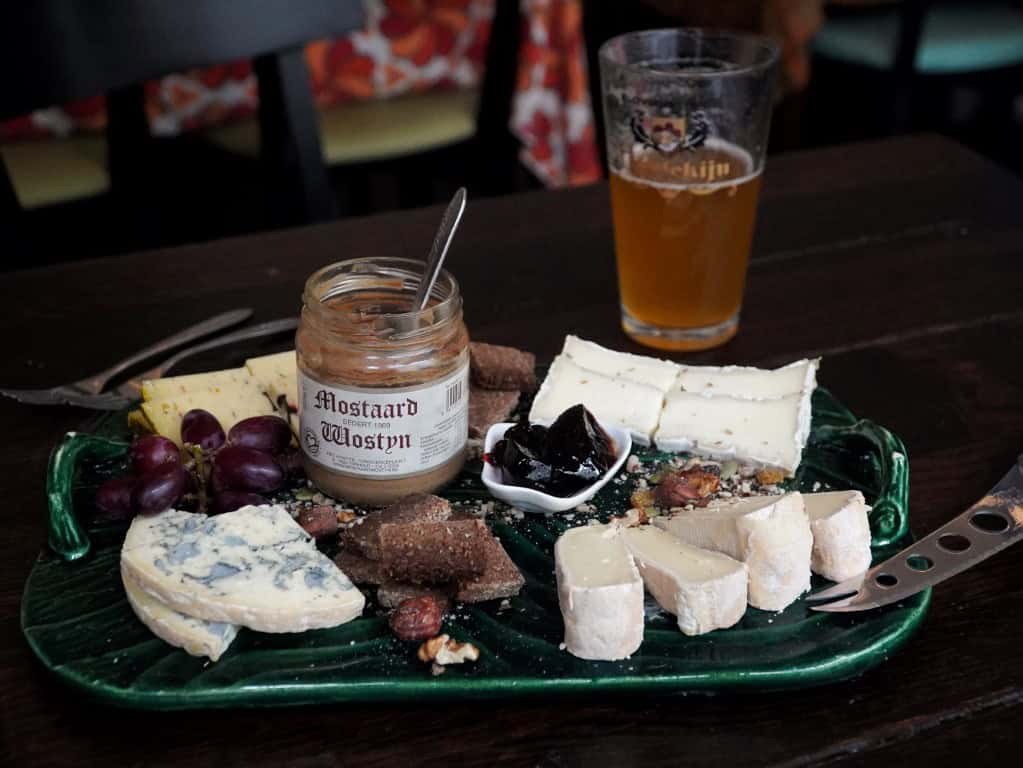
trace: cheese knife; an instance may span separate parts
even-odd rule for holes
[[[808,596],[809,601],[833,600],[824,604],[813,606],[813,610],[828,612],[852,612],[873,609],[902,600],[924,589],[935,585],[969,568],[1023,538],[1023,454],[1016,464],[985,496],[956,518],[865,573]]]

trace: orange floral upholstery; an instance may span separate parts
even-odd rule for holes
[[[365,27],[340,39],[317,41],[306,46],[306,58],[316,102],[324,107],[352,100],[383,99],[408,93],[447,88],[475,88],[480,84],[496,0],[363,0],[366,16]],[[523,143],[522,162],[548,186],[588,183],[600,176],[587,81],[581,0],[522,0],[522,41],[511,128]],[[154,135],[169,136],[251,116],[258,106],[258,89],[249,61],[174,74],[146,84],[146,107]],[[99,131],[105,126],[104,97],[97,97],[40,111],[0,124],[0,142],[66,136],[77,131]]]

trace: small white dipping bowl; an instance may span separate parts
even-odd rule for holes
[[[614,442],[616,458],[614,463],[602,477],[573,496],[567,497],[554,496],[531,488],[501,483],[501,470],[484,461],[481,476],[483,482],[493,496],[523,511],[536,512],[563,512],[574,508],[590,499],[618,472],[631,452],[632,442],[630,433],[625,429],[600,424]],[[493,448],[514,423],[497,423],[490,427],[485,438],[484,451],[489,454]]]

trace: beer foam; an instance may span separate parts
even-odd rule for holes
[[[701,148],[716,150],[740,163],[748,172],[744,174],[717,181],[703,181],[697,178],[680,182],[673,182],[651,179],[634,175],[625,169],[631,165],[629,153],[623,157],[622,168],[612,168],[611,172],[625,180],[639,185],[678,192],[699,190],[707,194],[717,190],[741,185],[759,176],[761,171],[750,171],[754,166],[752,155],[741,147],[716,137],[709,137]],[[631,156],[645,154],[649,151],[637,142],[632,147]],[[697,164],[713,162],[712,158],[693,161]]]

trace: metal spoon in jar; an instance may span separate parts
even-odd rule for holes
[[[467,190],[463,187],[458,189],[445,211],[431,247],[425,270],[413,303],[413,310],[423,311],[427,306],[432,289],[460,222],[466,206]]]

